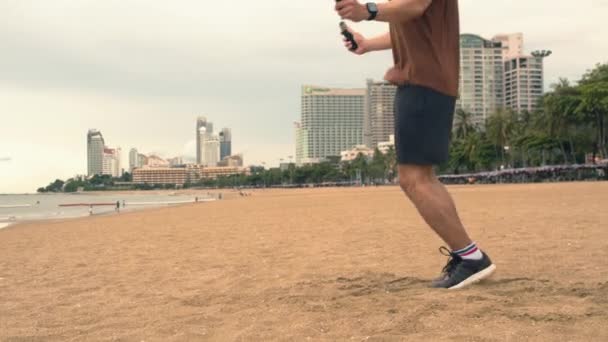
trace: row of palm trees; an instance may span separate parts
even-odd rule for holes
[[[590,155],[593,160],[608,157],[608,64],[602,64],[585,74],[577,84],[571,84],[567,79],[560,79],[558,83],[552,86],[552,91],[544,95],[535,111],[518,113],[505,109],[500,110],[488,117],[484,126],[473,124],[473,114],[462,110],[456,111],[452,145],[449,162],[441,167],[444,172],[471,172],[495,169],[502,167],[523,167],[553,164],[568,164],[585,163]]]

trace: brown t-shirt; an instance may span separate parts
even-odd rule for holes
[[[459,49],[459,19],[458,0],[433,0],[422,16],[404,23],[390,24],[390,28],[395,66],[400,72],[401,83],[418,85],[428,87],[445,94],[456,97],[458,92],[460,54]]]

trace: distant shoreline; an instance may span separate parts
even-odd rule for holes
[[[166,208],[171,208],[218,200],[218,194],[213,192],[191,191],[187,192],[165,191],[159,191],[143,192],[136,191],[132,192],[112,192],[58,193],[34,195],[6,195],[11,202],[11,196],[16,196],[15,203],[36,202],[42,202],[46,207],[39,209],[35,206],[27,208],[28,212],[18,212],[22,208],[15,208],[13,212],[7,207],[0,216],[0,229],[12,228],[26,224],[36,224],[50,222],[59,222],[96,217],[131,213],[136,212],[146,212]],[[93,208],[93,215],[89,214],[88,203],[107,203],[121,202],[121,209],[117,213],[113,207]],[[74,208],[68,208],[48,209],[63,204],[73,204]],[[221,199],[236,198],[236,195],[223,192]],[[104,201],[105,197],[113,200]],[[122,205],[126,202],[127,206]]]
[[[183,195],[201,195],[222,193],[239,192],[235,190],[226,188],[227,189],[208,189],[210,190],[199,189],[159,190],[127,190],[105,191],[96,191],[74,192],[71,193],[67,192],[60,192],[56,193],[52,192],[42,193],[0,193],[0,196],[44,196],[67,195],[72,195],[76,196],[81,195],[168,195],[175,194],[176,196]]]
[[[78,220],[87,220],[92,218],[108,216],[118,216],[122,214],[142,213],[149,212],[154,212],[162,209],[183,207],[191,205],[206,203],[207,202],[193,202],[189,203],[150,207],[133,207],[126,209],[122,209],[119,212],[113,211],[104,212],[91,215],[85,215],[69,217],[61,217],[57,218],[51,217],[39,219],[34,219],[10,222],[0,222],[0,230],[5,229],[10,227],[15,228],[24,225],[41,223],[41,224],[53,222],[70,222]]]

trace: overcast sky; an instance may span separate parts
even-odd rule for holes
[[[52,180],[86,173],[86,133],[89,128],[101,129],[108,145],[122,147],[124,156],[132,146],[145,153],[155,152],[167,157],[194,154],[195,119],[204,114],[218,128],[231,127],[233,131],[233,151],[245,153],[246,163],[277,164],[279,159],[294,154],[292,122],[299,120],[301,84],[353,87],[364,87],[366,77],[380,79],[392,60],[388,53],[359,57],[350,56],[342,47],[332,0],[287,1],[125,0],[1,0],[0,6],[0,193],[33,191]],[[490,37],[498,33],[524,32],[526,50],[551,49],[555,54],[546,62],[547,86],[561,76],[575,80],[596,63],[608,60],[607,28],[608,0],[461,0],[462,31]],[[387,28],[380,23],[365,23],[355,26],[365,34],[375,35]]]

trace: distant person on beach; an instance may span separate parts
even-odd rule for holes
[[[116,204],[116,212],[120,212],[120,201],[117,201]]]
[[[399,179],[401,187],[425,220],[440,237],[449,245],[450,249],[443,247],[439,250],[450,257],[439,278],[432,282],[433,287],[454,289],[464,287],[490,276],[496,268],[488,256],[472,241],[460,220],[452,198],[434,173],[433,167],[447,161],[459,80],[460,36],[458,0],[396,0],[384,2],[362,4],[356,0],[342,0],[336,3],[335,9],[342,18],[356,22],[372,20],[389,24],[389,32],[373,38],[367,38],[349,28],[357,45],[356,50],[349,40],[345,39],[345,47],[358,56],[375,51],[392,50],[394,64],[385,74],[385,80],[398,86],[395,101],[395,145],[399,167]]]

